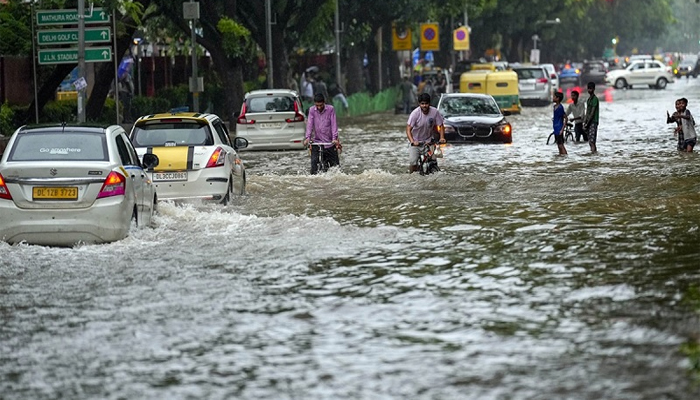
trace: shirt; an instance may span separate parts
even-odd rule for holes
[[[566,115],[573,115],[572,121],[575,123],[583,123],[583,119],[585,115],[585,103],[579,100],[577,103],[573,103],[573,102],[569,104],[566,110]],[[573,119],[577,119],[574,122]]]
[[[591,94],[586,103],[586,117],[584,121],[586,123],[599,123],[599,100],[595,94]]]
[[[430,106],[427,115],[423,113],[420,107],[414,109],[409,116],[407,124],[412,127],[412,136],[415,141],[422,142],[427,142],[432,140],[434,128],[438,126],[443,125],[444,121],[437,108]]]
[[[307,122],[305,138],[308,140],[319,142],[331,142],[338,139],[338,131],[335,111],[333,106],[326,104],[322,112],[318,111],[317,107],[313,106],[310,109]],[[324,147],[331,147],[328,145]],[[312,137],[312,132],[314,133]]]
[[[555,135],[561,135],[564,124],[564,119],[566,115],[564,109],[563,105],[559,104],[554,106],[553,115],[553,128]]]
[[[692,139],[696,138],[695,123],[694,119],[692,115],[689,110],[685,110],[682,114],[690,117],[689,119],[683,118],[681,120],[683,135],[685,140]]]

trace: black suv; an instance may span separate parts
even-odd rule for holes
[[[584,62],[581,71],[581,81],[582,85],[587,85],[588,82],[593,82],[597,84],[605,85],[605,76],[608,71],[606,66],[604,62],[599,60],[588,60]]]

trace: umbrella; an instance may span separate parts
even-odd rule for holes
[[[117,75],[119,80],[123,78],[125,74],[129,73],[129,72],[134,61],[133,58],[129,57],[124,57],[126,58],[123,58],[118,67],[118,71]]]
[[[319,68],[316,66],[310,66],[304,71],[308,72],[312,72],[315,73],[319,71]]]

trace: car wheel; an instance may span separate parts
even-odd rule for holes
[[[231,174],[229,178],[229,183],[227,187],[227,191],[222,200],[221,199],[221,204],[225,206],[226,205],[230,202],[232,196],[233,190],[233,177]]]
[[[137,206],[134,206],[134,208],[132,212],[131,222],[131,226],[132,228],[136,228],[139,226],[138,215]]]
[[[665,78],[660,78],[657,80],[656,87],[659,89],[665,89],[667,84],[667,82]]]
[[[625,79],[623,78],[618,78],[615,82],[615,83],[614,87],[617,89],[623,89],[627,87],[627,84]]]

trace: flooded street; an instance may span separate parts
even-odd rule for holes
[[[556,146],[545,144],[551,129],[551,107],[525,108],[521,115],[508,117],[514,130],[512,145],[448,145],[440,162],[442,172],[432,176],[407,175],[406,115],[382,114],[341,120],[342,170],[309,177],[307,152],[242,152],[248,171],[248,195],[227,206],[160,204],[155,229],[140,230],[118,243],[65,249],[0,243],[0,399],[499,399],[580,399],[651,400],[700,398],[700,154],[677,153],[673,127],[664,122],[677,97],[688,97],[688,109],[700,117],[700,79],[682,79],[664,89],[597,90],[601,103],[598,154],[591,155],[588,145],[567,143],[568,157],[558,157]]]

